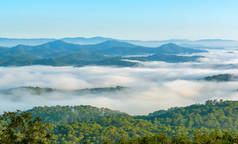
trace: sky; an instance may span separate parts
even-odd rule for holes
[[[237,36],[238,32],[238,19],[237,15],[238,11],[237,7],[238,1],[236,0],[33,0],[0,0],[0,37],[19,38],[51,38],[74,37],[90,37],[99,36],[123,39],[154,40],[177,39],[208,39],[213,38],[238,40]]]

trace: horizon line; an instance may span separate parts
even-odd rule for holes
[[[155,39],[148,40],[134,39],[122,39],[110,37],[98,36],[74,36],[76,37],[72,36],[68,36],[66,37],[62,37],[58,38],[54,37],[30,37],[32,38],[28,37],[0,37],[0,39],[10,39],[8,40],[14,39],[18,40],[21,39],[28,40],[32,39],[35,40],[39,39],[40,41],[40,39],[59,40],[65,39],[69,38],[67,39],[73,38],[71,39],[78,38],[82,38],[87,39],[98,38],[111,39],[115,40],[132,41],[160,41],[177,40],[195,41],[204,40],[215,40],[232,41],[238,41],[238,40],[232,39],[215,38],[207,38],[195,39],[179,38],[162,39],[155,40]]]

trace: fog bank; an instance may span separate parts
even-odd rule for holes
[[[238,52],[235,50],[213,50],[208,53],[202,54],[206,57],[195,63],[178,63],[174,64],[161,62],[141,62],[141,65],[137,67],[128,67],[124,68],[112,67],[90,66],[86,67],[62,67],[40,66],[12,67],[0,67],[0,91],[14,88],[30,86],[34,87],[49,88],[60,90],[51,93],[37,94],[33,94],[25,90],[16,90],[9,94],[0,92],[0,112],[7,111],[13,111],[17,109],[25,110],[34,106],[53,105],[91,105],[101,107],[105,107],[118,110],[132,114],[146,114],[161,109],[165,109],[177,106],[184,106],[196,103],[202,103],[209,99],[227,99],[238,100],[238,82],[234,81],[230,82],[210,82],[202,80],[205,76],[227,73],[234,74],[238,74],[238,61],[237,56]],[[128,89],[114,92],[92,93],[86,93],[82,95],[78,95],[70,91],[91,88],[97,88],[114,87],[119,86],[128,87]]]

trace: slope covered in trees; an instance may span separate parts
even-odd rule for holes
[[[127,140],[123,139],[118,142],[118,144],[234,144],[238,143],[238,134],[236,134],[225,131],[214,130],[214,131],[207,133],[203,133],[199,131],[193,133],[192,137],[187,137],[183,135],[172,136],[172,137],[167,135],[163,133],[158,134],[150,136],[141,137],[133,139]]]
[[[150,54],[158,54],[153,57],[158,57],[151,59],[150,57],[146,60],[156,60],[168,62],[180,62],[195,61],[199,57],[185,56],[178,56],[175,54],[188,53],[192,53],[205,52],[207,51],[195,49],[182,47],[174,44],[166,44],[159,47],[154,48],[138,46],[124,42],[117,41],[113,40],[106,41],[102,43],[91,45],[79,45],[65,42],[63,41],[57,40],[55,41],[51,41],[47,43],[35,46],[18,45],[12,48],[8,48],[0,47],[0,66],[16,66],[39,65],[64,66],[84,66],[88,65],[119,66],[127,66],[127,67],[136,65],[138,63],[122,60],[125,58],[121,57],[127,55]],[[163,58],[157,58],[161,56]]]
[[[196,129],[202,129],[206,130],[213,129],[225,129],[233,131],[237,131],[238,129],[238,125],[237,127],[238,121],[238,102],[236,101],[216,101],[208,100],[204,105],[198,104],[193,105],[186,107],[176,108],[172,108],[166,111],[162,110],[154,112],[146,116],[140,116],[136,118],[138,118],[148,120],[155,122],[158,122],[163,125],[170,127],[178,127],[182,126],[185,127],[190,130],[195,128]]]
[[[107,143],[142,143],[146,141],[157,143],[161,136],[170,143],[183,140],[187,143],[207,143],[217,143],[221,143],[224,141],[237,142],[238,124],[238,101],[224,101],[208,101],[204,104],[196,104],[185,107],[172,108],[167,110],[160,110],[144,116],[132,116],[125,113],[104,108],[98,108],[90,106],[69,106],[37,107],[25,112],[31,112],[33,117],[41,117],[44,123],[45,122],[51,123],[50,128],[54,134],[55,142],[60,143]]]

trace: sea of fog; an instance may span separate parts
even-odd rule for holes
[[[189,63],[175,63],[153,62],[142,62],[138,67],[124,67],[126,68],[97,66],[77,67],[27,66],[21,67],[0,67],[0,92],[11,88],[26,87],[32,87],[51,88],[61,90],[51,93],[33,94],[23,89],[17,90],[10,94],[0,93],[0,114],[4,111],[14,111],[17,109],[24,110],[29,109],[35,106],[66,105],[91,105],[99,107],[106,107],[111,109],[118,110],[132,114],[146,114],[161,109],[166,109],[171,107],[184,106],[196,103],[203,103],[207,100],[211,99],[238,100],[238,81],[226,82],[210,82],[202,80],[204,77],[219,74],[229,73],[232,74],[238,74],[238,51],[233,49],[225,50],[212,50],[207,53],[202,54],[205,58],[201,58],[199,62]],[[115,87],[120,85],[129,89],[107,93],[86,93],[81,96],[69,91],[91,88]],[[67,93],[63,93],[64,89]]]

